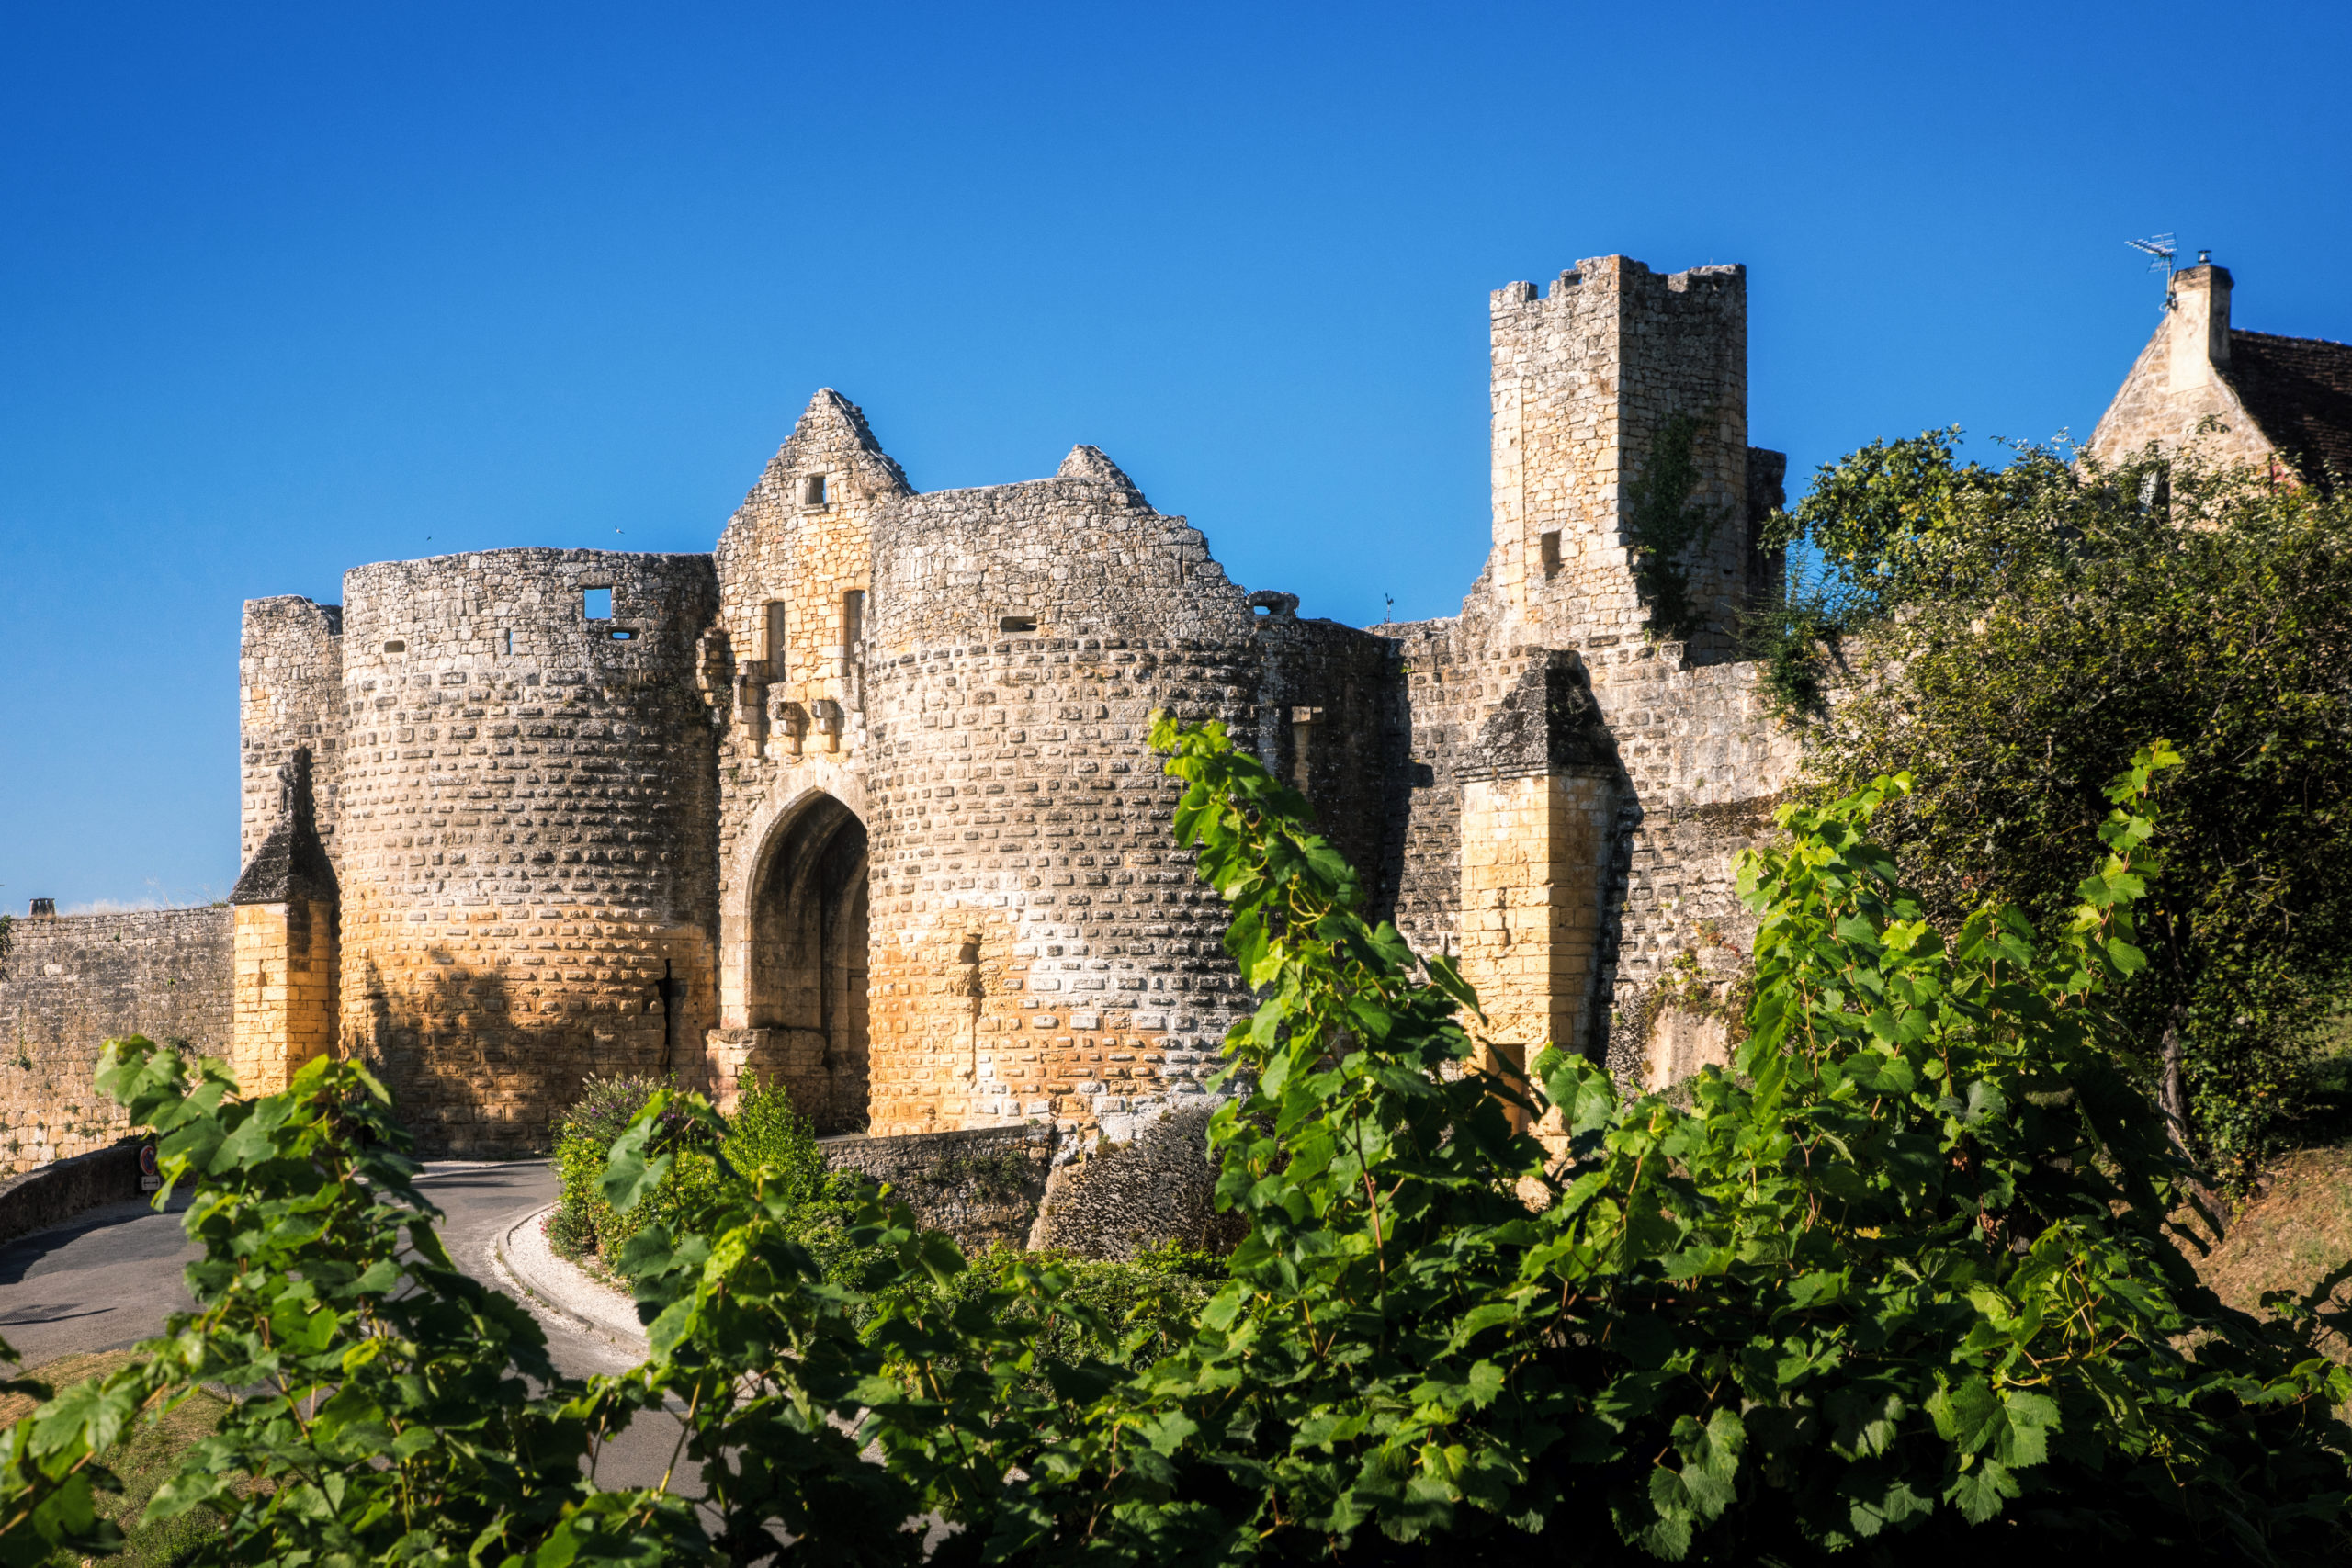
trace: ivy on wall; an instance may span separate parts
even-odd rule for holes
[[[1701,475],[1692,452],[1701,420],[1687,414],[1675,414],[1656,434],[1640,476],[1628,487],[1623,517],[1636,589],[1649,611],[1648,628],[1652,635],[1665,640],[1687,640],[1698,628],[1702,615],[1691,595],[1690,558],[1703,550],[1722,520],[1723,509],[1691,503]]]

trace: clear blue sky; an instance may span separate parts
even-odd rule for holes
[[[1797,474],[1869,438],[1959,422],[1978,436],[2086,433],[2155,320],[2160,290],[2121,241],[2169,229],[2233,268],[2242,326],[2352,339],[2351,8],[2341,5],[1287,6],[37,6],[0,9],[0,908],[221,897],[235,877],[238,605],[273,592],[335,601],[346,565],[518,544],[704,551],[817,386],[842,389],[924,490],[1045,476],[1076,441],[1105,447],[1164,512],[1189,513],[1240,582],[1301,592],[1304,613],[1355,621],[1451,613],[1479,569],[1487,539],[1487,291],[1613,252],[1667,269],[1737,260],[1751,268],[1751,439],[1789,450]]]

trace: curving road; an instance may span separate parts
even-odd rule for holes
[[[180,1231],[179,1201],[169,1213],[155,1213],[142,1200],[120,1202],[87,1212],[66,1225],[0,1245],[0,1333],[29,1368],[69,1355],[127,1348],[160,1332],[168,1314],[192,1305],[182,1278],[183,1267],[201,1254]],[[519,1220],[554,1201],[558,1183],[546,1162],[430,1162],[418,1186],[445,1213],[439,1230],[455,1261],[474,1278],[505,1288],[492,1261],[497,1237]],[[646,1484],[657,1480],[670,1462],[677,1434],[675,1422],[649,1413],[605,1450],[597,1472],[609,1485]],[[552,1359],[563,1372],[582,1377],[624,1371],[634,1359],[607,1341],[523,1298],[546,1332]]]

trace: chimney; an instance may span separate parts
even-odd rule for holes
[[[2205,261],[2173,275],[2167,304],[2170,314],[2167,364],[2167,390],[2177,391],[2211,386],[2228,367],[2230,359],[2232,276],[2225,267]]]
[[[28,919],[31,920],[52,920],[57,919],[54,899],[44,897],[30,898]]]

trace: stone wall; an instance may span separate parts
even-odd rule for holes
[[[1065,1138],[1050,1122],[895,1136],[843,1136],[820,1140],[820,1152],[829,1169],[855,1172],[890,1188],[924,1225],[946,1231],[969,1249],[1003,1246],[1056,1250],[1092,1258],[1127,1258],[1147,1248],[1173,1243],[1219,1252],[1237,1243],[1246,1227],[1238,1216],[1217,1212],[1206,1137],[1210,1107],[1195,1103],[1144,1121],[1129,1143]]]
[[[868,1015],[865,999],[868,948],[865,674],[874,515],[910,491],[899,467],[881,451],[859,410],[832,391],[821,389],[720,536],[716,558],[721,619],[706,638],[700,679],[717,727],[720,773],[718,1031],[709,1038],[711,1086],[726,1100],[747,1071],[783,1084],[822,1132],[861,1129],[867,1123]]]
[[[345,716],[341,657],[342,610],[294,595],[247,601],[243,608],[240,666],[241,789],[241,865],[254,858],[280,815],[279,774],[298,748],[311,751],[317,830],[322,841],[333,844],[336,814],[336,764]]]
[[[922,1225],[948,1232],[967,1248],[1024,1245],[1047,1184],[1058,1139],[1051,1122],[886,1137],[854,1135],[820,1139],[820,1151],[830,1170],[857,1173],[891,1189],[891,1196],[907,1204]]]
[[[1627,257],[1582,260],[1539,298],[1532,284],[1516,283],[1494,293],[1490,303],[1493,549],[1487,578],[1510,619],[1540,627],[1547,647],[1585,647],[1595,636],[1638,637],[1648,612],[1633,584],[1626,525],[1632,488],[1646,470],[1657,439],[1677,416],[1695,423],[1691,457],[1699,475],[1689,502],[1721,520],[1703,547],[1685,562],[1702,627],[1690,649],[1709,661],[1731,656],[1732,619],[1750,573],[1747,521],[1746,275],[1741,266],[1710,266],[1662,276]]]
[[[584,1077],[698,1069],[714,997],[717,789],[710,728],[695,683],[697,648],[716,608],[710,558],[516,549],[359,568],[345,575],[345,717],[334,867],[341,887],[342,1049],[375,1066],[426,1151],[511,1154],[545,1146],[549,1121]],[[590,616],[590,593],[610,593],[609,615]]]
[[[96,1206],[141,1197],[142,1141],[119,1143],[60,1159],[0,1182],[0,1242],[55,1226]]]
[[[1690,667],[1670,644],[1595,650],[1591,685],[1623,769],[1605,902],[1610,913],[1602,958],[1603,986],[1611,1002],[1604,1061],[1629,1086],[1658,1087],[1724,1055],[1723,1018],[1712,1010],[1733,998],[1746,970],[1757,922],[1736,897],[1736,862],[1743,850],[1762,844],[1777,830],[1772,813],[1796,777],[1803,759],[1800,734],[1774,716],[1753,662]],[[1700,1000],[1697,1009],[1668,1001],[1663,990]],[[1695,1036],[1709,1042],[1693,1055]]]
[[[0,961],[0,1172],[20,1171],[109,1145],[125,1131],[122,1113],[93,1086],[100,1044],[107,1039],[141,1032],[159,1041],[183,1041],[194,1055],[227,1055],[231,1038],[232,924],[229,908],[214,908],[51,918],[13,922],[6,961]]]
[[[1198,1094],[1241,992],[1219,948],[1224,911],[1171,840],[1176,790],[1146,744],[1154,709],[1250,731],[1261,664],[1253,612],[1183,519],[1160,516],[1102,454],[1080,447],[1052,480],[909,498],[877,529],[868,697],[871,737],[873,1126],[888,1133],[1041,1118],[1122,1134],[1152,1101]]]
[[[1611,256],[1491,297],[1492,554],[1456,617],[1360,630],[1299,615],[1296,596],[1233,584],[1186,519],[1160,514],[1102,451],[1079,446],[1050,479],[918,493],[853,403],[820,391],[705,558],[519,550],[362,568],[348,575],[344,612],[284,599],[248,605],[244,670],[246,852],[268,851],[268,781],[306,752],[316,782],[315,829],[342,894],[329,917],[287,895],[250,919],[257,986],[324,919],[339,950],[339,1048],[377,1062],[428,1148],[526,1149],[584,1073],[671,1073],[729,1098],[751,1073],[784,1084],[821,1129],[908,1134],[1034,1122],[1121,1145],[1204,1101],[1225,1030],[1251,1005],[1221,947],[1226,910],[1171,839],[1177,790],[1147,744],[1152,712],[1218,721],[1309,798],[1317,821],[1418,950],[1459,956],[1488,998],[1496,1043],[1518,1055],[1547,1039],[1605,1057],[1632,1082],[1706,1049],[1660,998],[1690,1001],[1741,940],[1728,878],[1796,761],[1736,651],[1736,609],[1780,572],[1756,543],[1786,464],[1747,445],[1746,274],[1736,266],[1663,275]],[[1626,519],[1667,429],[1690,421],[1695,504],[1714,525],[1684,556],[1698,622],[1688,643],[1654,643]],[[612,615],[590,619],[582,592],[612,592]]]
[[[1794,775],[1799,746],[1758,692],[1755,666],[1733,661],[1738,605],[1778,586],[1781,563],[1756,547],[1762,522],[1781,501],[1786,459],[1747,446],[1745,274],[1734,266],[1662,276],[1624,257],[1581,262],[1542,296],[1524,283],[1492,297],[1494,544],[1487,570],[1454,618],[1374,628],[1394,640],[1402,673],[1407,789],[1392,796],[1395,919],[1418,951],[1458,955],[1487,1010],[1491,1043],[1514,1057],[1547,1041],[1604,1059],[1631,1088],[1720,1054],[1721,1021],[1702,1009],[1732,992],[1750,931],[1730,886],[1737,853],[1771,831],[1770,806]],[[1713,534],[1684,559],[1701,624],[1691,643],[1655,641],[1625,532],[1627,503],[1663,429],[1679,415],[1693,421],[1694,503],[1717,515]]]
[[[1127,1258],[1145,1249],[1174,1243],[1197,1249],[1224,1252],[1246,1235],[1246,1222],[1238,1214],[1219,1212],[1215,1205],[1216,1176],[1207,1144],[1209,1107],[1181,1106],[1144,1124],[1130,1143],[1102,1143],[1086,1150],[1082,1158],[1056,1165],[1042,1194],[1026,1243],[1031,1248],[1061,1250],[1093,1258]]]

